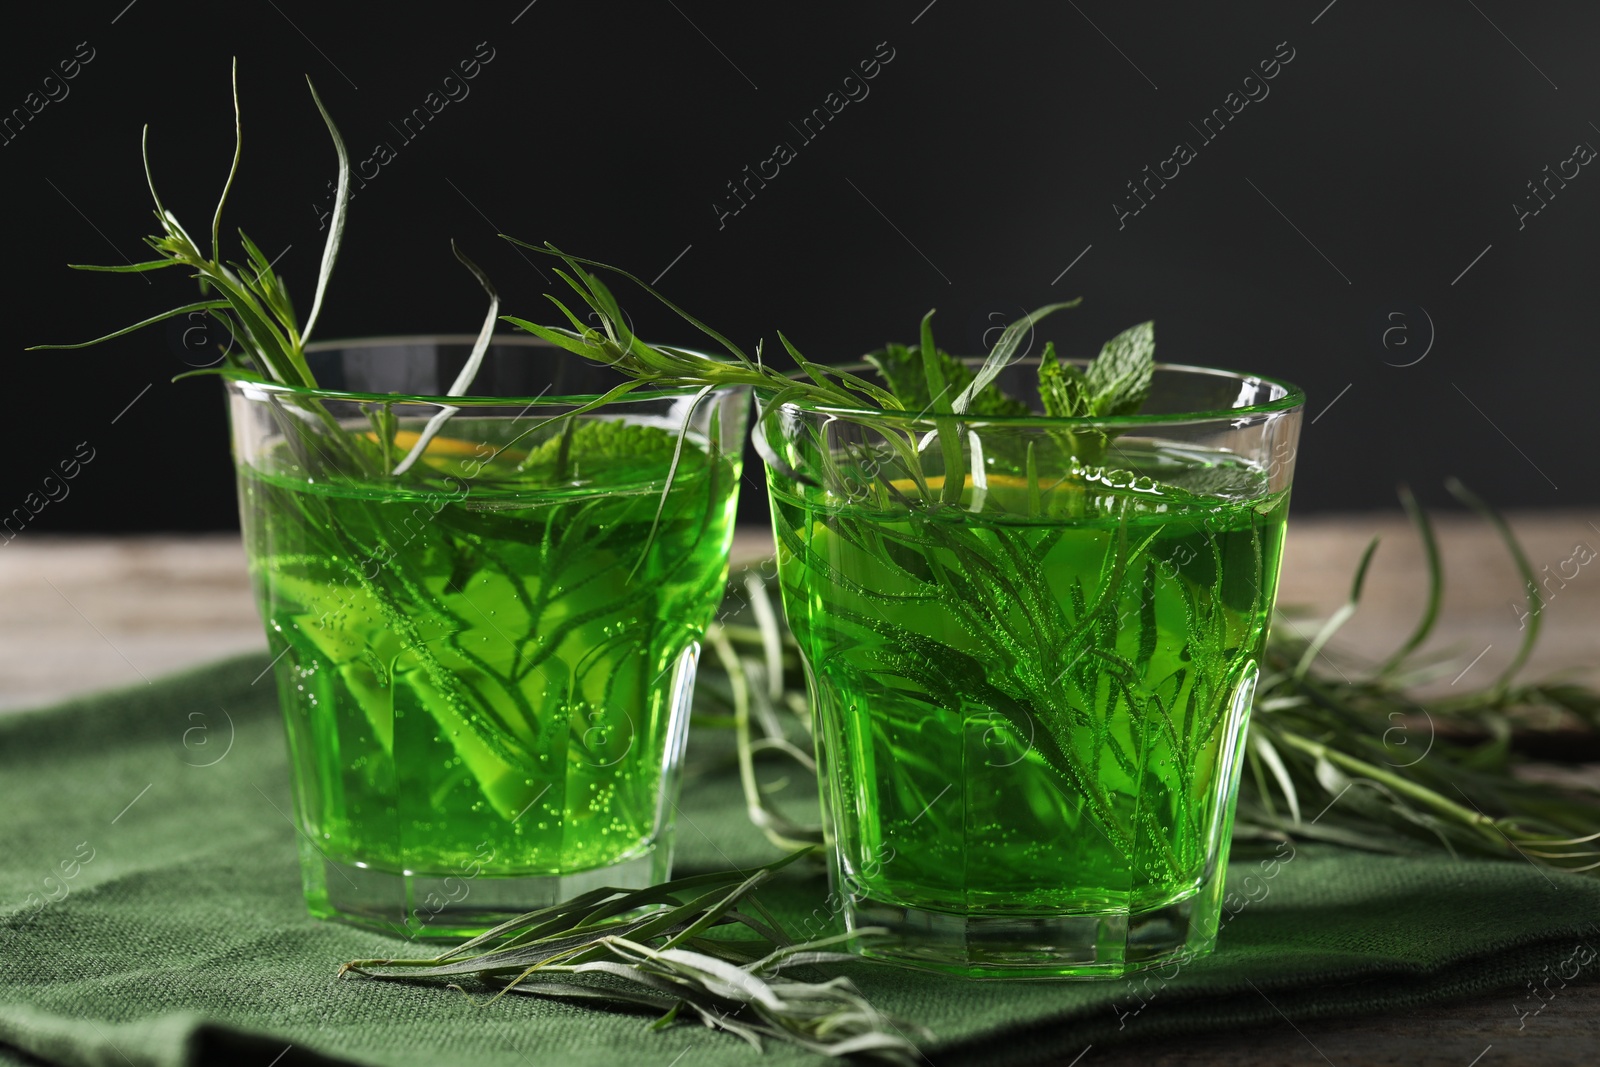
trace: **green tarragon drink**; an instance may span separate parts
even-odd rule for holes
[[[711,455],[687,438],[668,492],[663,496],[678,437],[661,427],[587,418],[529,452],[481,445],[506,431],[461,415],[428,445],[409,488],[336,477],[308,478],[283,456],[240,465],[241,508],[259,603],[278,662],[279,689],[288,724],[312,911],[361,915],[369,881],[404,877],[413,886],[405,921],[436,935],[482,926],[462,914],[492,912],[505,879],[567,877],[594,870],[618,881],[618,868],[639,860],[652,878],[665,873],[656,849],[684,731],[694,648],[722,596],[738,475],[738,453]],[[402,449],[417,438],[403,431],[395,438]]]
[[[810,665],[834,775],[830,802],[841,859],[857,889],[879,905],[998,915],[1152,910],[1184,899],[1201,886],[1227,798],[1218,789],[1245,722],[1236,689],[1256,672],[1277,575],[1286,505],[1283,493],[1243,502],[1173,489],[1084,493],[1079,516],[1030,515],[1023,475],[990,471],[983,512],[960,508],[900,515],[773,490],[781,574],[792,627]]]
[[[767,470],[785,611],[807,668],[835,889],[848,927],[886,931],[861,941],[860,952],[981,977],[1106,975],[1209,950],[1216,935],[1239,767],[1278,577],[1300,394],[1275,382],[1145,363],[1151,414],[1039,415],[1003,394],[985,409],[941,414],[899,379],[900,411],[850,409],[799,400],[768,403],[757,431]],[[949,360],[942,373],[961,385],[961,366]],[[894,351],[877,360],[895,380]],[[1053,352],[1037,376],[1049,384]]]

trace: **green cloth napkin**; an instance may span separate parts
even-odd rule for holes
[[[307,917],[301,900],[282,730],[264,657],[246,657],[141,687],[0,719],[0,1063],[172,1065],[219,1061],[288,1067],[306,1063],[527,1065],[724,1064],[751,1062],[752,1050],[731,1036],[684,1023],[655,1033],[641,1016],[511,996],[483,1006],[450,989],[333,977],[341,960],[397,953],[399,940]],[[1600,881],[1545,872],[1523,863],[1456,861],[1439,855],[1407,860],[1305,845],[1277,869],[1236,856],[1229,882],[1241,902],[1212,957],[1129,979],[1095,982],[973,982],[866,964],[841,967],[881,1008],[927,1025],[936,1036],[921,1045],[929,1063],[940,1064],[1067,1063],[1088,1045],[1328,1016],[1384,1012],[1465,994],[1523,987],[1593,953]],[[695,734],[679,827],[679,871],[760,863],[777,855],[745,822],[736,778],[714,763],[723,739]],[[821,905],[827,889],[816,877],[784,883],[770,899],[779,912],[798,917]],[[762,1062],[778,1065],[818,1062],[819,1057],[773,1045]]]

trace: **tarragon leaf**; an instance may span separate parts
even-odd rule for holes
[[[335,123],[316,91],[308,76],[307,81],[313,100],[323,119],[335,149],[338,164],[336,189],[328,235],[324,246],[314,298],[301,339],[303,344],[309,340],[320,313],[325,295],[342,240],[350,201],[350,165],[346,147]]]
[[[952,407],[958,413],[968,413],[977,394],[990,386],[1001,371],[1021,356],[1024,338],[1031,337],[1033,325],[1058,310],[1076,307],[1081,303],[1081,297],[1071,301],[1052,303],[1038,308],[1007,326],[970,383],[954,401]]]

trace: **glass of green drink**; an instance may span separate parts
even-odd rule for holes
[[[871,956],[977,977],[1106,976],[1209,951],[1216,937],[1242,748],[1276,586],[1303,394],[1282,381],[1158,363],[1142,414],[1092,418],[954,415],[823,408],[805,400],[764,405],[756,436],[767,467],[783,603],[807,668],[835,896],[849,929],[885,928],[857,949]],[[1037,411],[1037,358],[1007,367],[998,384]],[[881,384],[872,367],[848,368]]]
[[[700,638],[719,604],[727,568],[749,396],[737,388],[704,395],[641,392],[561,420],[624,379],[532,338],[501,339],[489,346],[468,397],[444,396],[472,350],[472,338],[396,338],[313,348],[306,357],[323,389],[313,391],[229,376],[227,384],[245,544],[287,725],[305,893],[312,913],[411,936],[460,936],[597,886],[640,887],[669,877],[676,789]]]

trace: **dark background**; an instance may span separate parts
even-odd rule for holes
[[[945,346],[977,353],[993,327],[1046,300],[1086,297],[1043,332],[1078,356],[1136,320],[1156,319],[1160,357],[1288,377],[1310,394],[1296,485],[1296,511],[1392,508],[1397,480],[1444,505],[1443,478],[1458,473],[1502,507],[1570,507],[1599,501],[1592,446],[1599,372],[1592,357],[1599,168],[1585,167],[1520,226],[1515,202],[1537,206],[1526,185],[1600,137],[1600,5],[1489,0],[1181,3],[790,3],[521,1],[399,7],[269,0],[239,4],[98,0],[7,19],[0,114],[62,92],[1,144],[9,278],[3,331],[11,393],[0,478],[0,511],[10,511],[85,440],[95,457],[27,532],[226,529],[236,524],[220,390],[212,380],[168,381],[204,356],[181,326],[160,326],[87,352],[22,352],[31,342],[83,340],[195,298],[176,271],[145,276],[70,273],[63,264],[147,259],[138,239],[152,228],[138,148],[146,121],[160,194],[197,238],[207,229],[231,154],[228,57],[239,56],[246,155],[223,230],[242,225],[288,276],[303,313],[309,307],[334,156],[302,78],[313,77],[359,163],[385,141],[395,154],[355,197],[345,247],[318,333],[321,338],[476,330],[482,294],[447,251],[453,236],[493,274],[509,312],[541,318],[547,281],[495,232],[545,241],[655,277],[670,296],[745,345],[782,330],[812,359],[842,362],[889,339],[909,340],[930,306]],[[865,59],[894,56],[810,144],[791,129]],[[1199,151],[1140,213],[1118,220],[1127,185],[1182,140]],[[1265,60],[1294,55],[1210,144],[1192,129]],[[715,203],[783,140],[798,153],[739,213],[719,220]],[[474,53],[492,57],[411,140],[396,127]],[[641,333],[683,344],[697,340],[640,294],[623,295]],[[72,81],[45,83],[61,61],[93,50]],[[744,517],[760,522],[764,501],[746,499]]]

